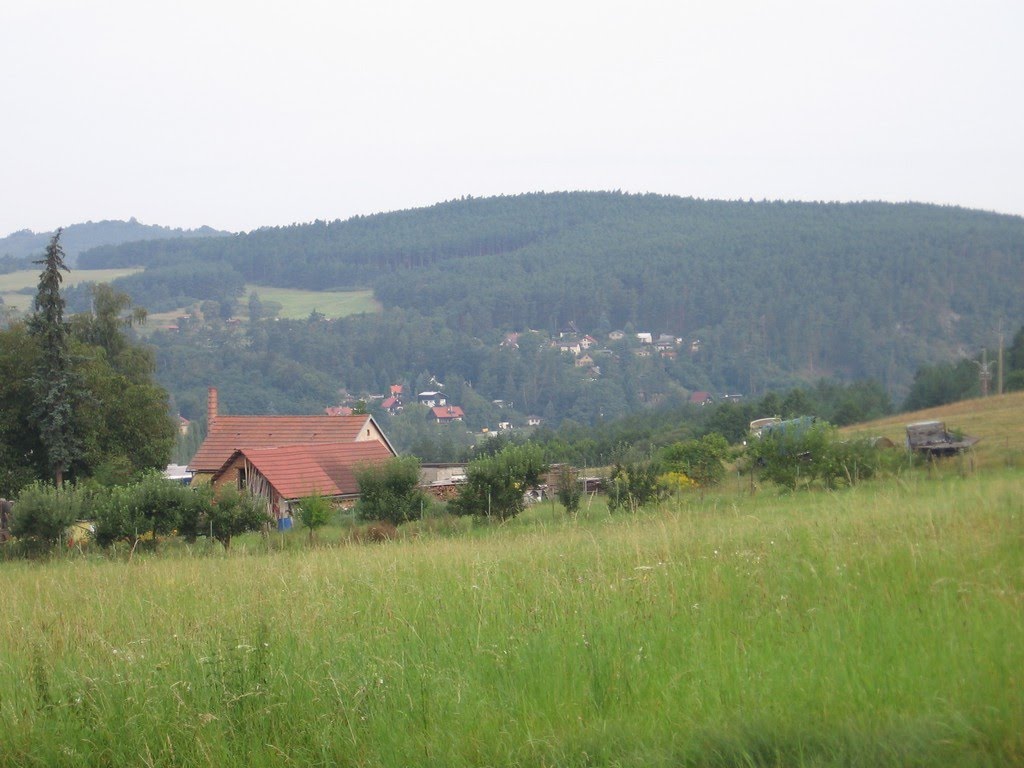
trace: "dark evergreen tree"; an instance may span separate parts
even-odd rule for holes
[[[34,304],[34,311],[29,321],[29,332],[39,341],[40,353],[32,381],[34,399],[32,414],[38,426],[42,443],[47,455],[47,463],[58,488],[62,485],[64,474],[78,456],[80,449],[80,439],[75,421],[75,401],[82,397],[73,369],[70,348],[70,328],[64,319],[64,300],[61,294],[62,272],[69,271],[64,262],[64,253],[59,243],[61,232],[58,228],[47,247],[44,258],[34,263],[43,265]]]
[[[949,362],[919,368],[914,378],[912,386],[903,406],[903,411],[913,411],[943,405],[979,395],[979,383],[977,365],[968,358],[955,363]]]
[[[1005,372],[1006,390],[1011,391],[1024,389],[1024,326],[1014,335],[1011,345],[1007,350],[1005,356]]]

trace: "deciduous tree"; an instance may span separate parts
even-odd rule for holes
[[[316,531],[327,524],[330,520],[334,513],[334,508],[329,499],[318,494],[314,494],[299,500],[299,519],[302,525],[309,530],[310,541],[312,542]]]
[[[510,445],[493,456],[488,456],[471,461],[467,468],[467,482],[461,489],[458,497],[448,505],[452,511],[459,515],[493,516],[501,520],[517,516],[524,509],[526,492],[538,484],[547,467],[541,449],[535,445]]]
[[[419,488],[419,460],[415,457],[394,457],[383,464],[369,465],[357,468],[356,477],[359,486],[360,498],[356,506],[356,512],[360,519],[371,521],[385,521],[396,525],[419,518],[425,501],[424,494]]]

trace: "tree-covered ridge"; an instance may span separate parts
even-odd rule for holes
[[[497,204],[522,198],[493,198],[442,203],[423,209],[354,217],[348,220],[263,228],[219,241],[157,241],[99,248],[90,251],[81,264],[88,269],[110,264],[141,266],[173,264],[182,259],[221,260],[229,262],[251,282],[308,289],[363,287],[374,284],[382,275],[485,254],[509,254],[565,226],[564,213],[537,200],[530,206]]]
[[[78,255],[82,252],[101,246],[156,239],[213,237],[228,234],[206,226],[195,229],[184,229],[142,224],[132,217],[129,221],[111,220],[73,224],[62,229],[62,240],[69,264],[74,264]],[[50,232],[34,232],[25,228],[0,239],[0,272],[4,263],[13,263],[36,257],[44,249],[54,233]]]
[[[933,205],[869,203],[852,204],[708,201],[661,196],[608,193],[556,193],[452,201],[417,210],[261,230],[229,238],[141,243],[93,250],[81,258],[89,266],[145,265],[173,271],[175,264],[227,262],[249,282],[312,288],[371,286],[386,308],[414,310],[469,338],[488,338],[501,331],[535,329],[552,332],[569,321],[597,335],[618,328],[702,339],[701,353],[692,361],[717,388],[756,392],[793,376],[878,379],[892,392],[904,392],[917,366],[991,343],[991,330],[1002,317],[1013,323],[1024,313],[1024,219]]]
[[[900,383],[902,362],[943,354],[960,345],[974,345],[999,316],[1020,316],[1024,275],[1024,221],[925,206],[700,203],[657,199],[643,218],[622,218],[586,230],[594,239],[585,242],[581,229],[565,232],[500,258],[484,256],[461,261],[455,269],[438,266],[397,275],[375,286],[383,303],[443,313],[450,324],[467,329],[535,327],[553,329],[572,319],[582,328],[626,327],[703,338],[710,373],[715,380],[757,386],[773,366],[788,371],[806,369],[852,377],[874,376],[890,384]]]

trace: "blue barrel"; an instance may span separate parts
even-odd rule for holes
[[[286,531],[292,528],[292,517],[283,517],[278,520],[278,531]]]

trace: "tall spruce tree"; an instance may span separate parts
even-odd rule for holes
[[[39,344],[40,354],[31,382],[34,399],[32,415],[38,425],[41,441],[46,451],[48,465],[59,488],[62,484],[64,475],[80,452],[80,440],[76,430],[74,402],[78,394],[70,349],[70,328],[64,319],[65,302],[61,294],[62,272],[70,272],[64,261],[64,253],[59,241],[62,230],[58,228],[46,249],[44,259],[32,262],[43,266],[34,303],[34,311],[28,322],[29,331]]]

